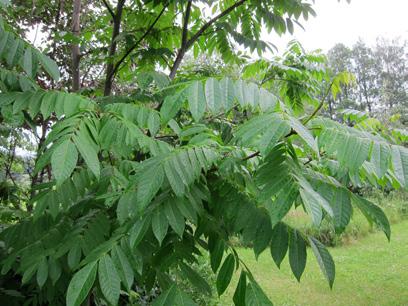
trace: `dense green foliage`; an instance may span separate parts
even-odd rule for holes
[[[354,209],[358,209],[390,239],[391,233],[389,222],[379,207],[354,192],[357,187],[365,186],[403,188],[408,186],[408,151],[394,135],[365,117],[352,126],[317,116],[328,96],[338,94],[342,84],[351,84],[353,76],[345,72],[332,76],[324,68],[325,57],[317,53],[307,54],[297,42],[292,42],[282,58],[245,63],[241,77],[226,74],[205,76],[185,71],[177,78],[176,73],[186,52],[190,50],[194,53],[217,52],[226,63],[243,63],[230,41],[260,52],[267,46],[259,39],[261,24],[280,33],[293,30],[293,20],[314,13],[309,4],[302,1],[208,1],[215,17],[206,19],[198,1],[132,1],[125,7],[125,1],[118,0],[115,12],[106,4],[113,17],[112,39],[109,53],[104,62],[86,64],[106,72],[104,87],[84,88],[82,94],[63,91],[72,75],[62,68],[63,80],[58,84],[60,73],[56,63],[17,35],[7,22],[3,22],[0,33],[0,58],[3,72],[0,84],[0,122],[3,127],[27,129],[39,141],[28,197],[20,200],[19,209],[25,213],[4,224],[1,234],[1,291],[17,306],[23,298],[26,304],[79,305],[84,302],[97,305],[139,303],[135,295],[155,289],[160,293],[153,305],[195,305],[191,297],[177,286],[177,278],[182,277],[207,294],[211,294],[210,285],[191,267],[203,253],[209,254],[212,271],[216,274],[216,289],[219,296],[225,292],[235,272],[240,269],[240,278],[233,300],[236,305],[272,305],[229,239],[239,235],[252,244],[255,257],[270,248],[273,260],[279,266],[287,254],[293,275],[300,281],[306,265],[309,244],[331,288],[335,275],[334,263],[324,244],[282,221],[292,207],[302,207],[317,227],[325,218],[340,234],[347,227]],[[115,25],[139,29],[141,20],[153,11],[156,17],[133,47],[116,46],[121,36],[115,36]],[[115,89],[112,80],[129,54],[134,51],[133,57]],[[107,35],[106,25],[100,27],[92,39],[103,44]],[[153,68],[172,61],[169,76]],[[103,14],[96,8],[88,14]],[[183,14],[182,25],[177,18],[177,14]],[[72,51],[75,60],[75,40]]]

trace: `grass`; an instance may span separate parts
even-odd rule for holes
[[[337,305],[348,306],[357,305],[362,306],[367,305],[408,305],[408,221],[403,221],[397,224],[392,225],[392,236],[390,244],[386,239],[384,234],[379,232],[369,235],[354,243],[350,243],[344,246],[330,249],[332,255],[336,264],[336,279],[332,291],[328,285],[319,269],[316,261],[309,248],[308,253],[308,262],[300,284],[291,273],[287,257],[283,263],[280,271],[274,264],[268,251],[264,252],[256,261],[251,249],[240,249],[239,254],[251,269],[256,279],[275,305],[328,305],[333,306]],[[229,289],[221,299],[219,305],[232,305],[232,297],[235,286],[237,280],[235,278]]]
[[[310,216],[306,214],[302,208],[298,207],[299,208],[291,210],[285,218],[284,221],[291,226],[300,230],[308,235],[314,236],[326,245],[332,246],[343,245],[353,243],[366,236],[369,234],[376,232],[376,228],[369,224],[366,218],[358,209],[354,209],[352,218],[345,230],[341,235],[335,234],[333,225],[325,220],[322,222],[321,226],[317,227],[312,224]],[[408,217],[407,211],[407,201],[403,199],[393,198],[390,197],[386,199],[382,198],[378,199],[370,199],[382,208],[386,214],[391,224],[394,224],[400,222]]]

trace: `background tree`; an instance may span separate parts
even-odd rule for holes
[[[398,40],[390,41],[379,37],[375,46],[369,47],[362,41],[357,42],[351,49],[341,44],[335,46],[328,53],[328,64],[334,75],[343,71],[351,71],[356,77],[356,84],[351,86],[343,86],[342,91],[337,98],[329,103],[329,113],[333,117],[333,107],[339,110],[346,109],[356,109],[364,111],[368,111],[371,115],[388,120],[389,116],[396,114],[401,118],[406,118],[407,86],[407,74],[406,70],[407,56],[407,52],[406,43]],[[407,119],[400,119],[405,122]]]
[[[352,72],[353,70],[352,55],[352,51],[347,47],[343,44],[338,44],[328,51],[328,65],[330,69],[334,75],[347,71]],[[353,84],[349,86],[345,85],[342,86],[342,92],[337,95],[336,99],[333,99],[333,97],[328,97],[328,111],[330,118],[334,118],[337,109],[342,109],[347,108],[358,109],[358,105],[355,99]]]
[[[408,90],[407,86],[408,82],[407,61],[408,61],[407,54],[407,46],[406,42],[401,44],[398,40],[388,41],[384,39],[378,39],[375,48],[375,55],[380,62],[379,77],[381,89],[381,103],[385,109],[392,113],[394,107],[406,108],[408,104]]]

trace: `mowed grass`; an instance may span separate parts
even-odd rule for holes
[[[276,267],[267,249],[256,261],[252,251],[248,249],[240,249],[239,253],[241,257],[249,267],[263,289],[275,305],[328,305],[332,306],[337,305],[347,306],[356,305],[360,306],[383,305],[408,305],[408,220],[392,225],[392,235],[390,244],[383,233],[379,232],[369,235],[354,243],[330,249],[332,255],[336,264],[336,277],[333,289],[331,291],[320,270],[313,254],[308,248],[308,259],[305,271],[299,284],[291,273],[287,257],[283,262],[280,270]],[[232,298],[238,275],[235,275],[230,288],[221,299],[219,305],[232,305]]]

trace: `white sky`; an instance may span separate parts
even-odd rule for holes
[[[305,48],[309,50],[320,49],[326,51],[332,47],[337,43],[341,42],[349,46],[353,45],[360,37],[370,45],[375,43],[376,38],[380,36],[391,39],[398,37],[404,40],[408,40],[408,0],[353,0],[348,4],[346,0],[316,0],[313,6],[317,14],[317,17],[312,17],[307,21],[301,21],[305,31],[296,26],[294,35],[287,35],[280,37],[274,33],[263,38],[275,44],[281,53],[289,40],[295,38],[300,41]]]

